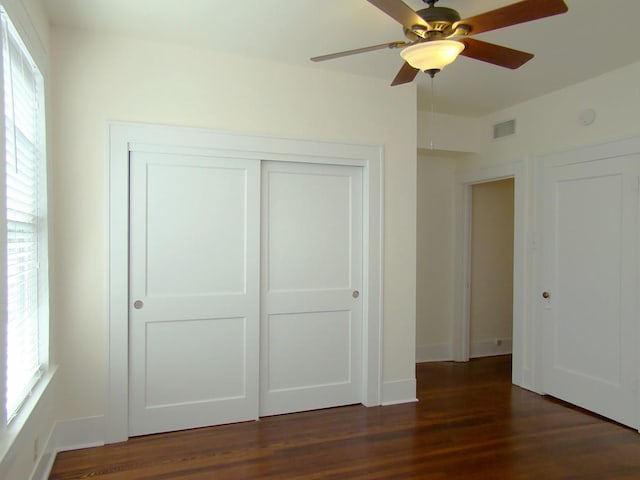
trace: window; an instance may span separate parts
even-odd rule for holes
[[[4,140],[2,144],[4,155],[4,208],[6,232],[6,307],[4,379],[4,417],[7,423],[16,415],[46,368],[48,361],[48,288],[46,280],[47,263],[45,216],[46,197],[45,178],[43,84],[42,76],[6,14],[2,10],[2,60],[3,124]]]

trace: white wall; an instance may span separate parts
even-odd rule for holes
[[[416,317],[416,362],[453,360],[453,349],[452,342],[454,315],[454,253],[455,177],[459,164],[464,164],[470,153],[478,150],[480,146],[480,124],[477,119],[434,112],[418,111],[418,149],[417,242],[417,294]]]
[[[417,265],[416,358],[418,362],[452,359],[452,340],[454,284],[453,272],[454,260],[454,206],[455,198],[453,185],[459,157],[443,152],[435,152],[421,151],[418,158],[417,229]]]
[[[71,419],[105,414],[106,250],[106,124],[113,120],[200,127],[235,132],[384,145],[385,162],[384,335],[383,359],[384,381],[410,384],[414,378],[416,233],[416,87],[388,88],[386,81],[276,64],[227,54],[113,36],[54,28],[52,33],[54,138],[53,149],[57,236],[55,313],[59,320],[54,352],[60,365],[60,384],[57,411],[60,418]]]
[[[483,141],[479,146],[479,164],[486,165],[526,158],[545,153],[567,150],[580,146],[596,144],[640,134],[640,122],[638,122],[636,105],[640,104],[640,84],[637,80],[640,73],[640,63],[635,63],[623,68],[492,114],[480,119],[480,130]],[[517,135],[496,141],[490,141],[493,123],[516,118],[517,128]],[[583,126],[579,119],[581,113],[588,109],[595,109],[597,119],[591,126]]]
[[[455,152],[472,153],[477,152],[480,147],[481,141],[481,125],[477,118],[465,117],[435,112],[418,111],[418,149],[433,150],[448,152]]]

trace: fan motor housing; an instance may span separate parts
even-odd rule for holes
[[[411,40],[442,38],[450,36],[454,33],[453,24],[461,20],[461,16],[456,10],[445,7],[436,7],[435,6],[416,11],[416,14],[420,16],[430,26],[426,28],[422,25],[415,25],[410,29],[404,29],[405,35]]]

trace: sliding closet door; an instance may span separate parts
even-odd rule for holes
[[[358,167],[310,164],[264,162],[262,172],[262,299],[261,324],[261,394],[260,415],[269,415],[358,403],[362,401],[362,260],[362,169]]]
[[[259,287],[260,161],[166,153],[133,152],[130,158],[130,373],[129,435],[139,435],[254,419],[258,417]]]

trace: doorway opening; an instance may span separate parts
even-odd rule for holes
[[[507,354],[510,346],[512,355],[512,380],[514,384],[526,388],[530,388],[532,372],[525,359],[525,320],[526,314],[525,295],[526,284],[524,276],[525,258],[528,244],[525,225],[526,209],[525,204],[526,166],[522,161],[492,167],[462,171],[457,176],[456,226],[455,293],[454,308],[453,357],[455,361],[467,361],[472,357]],[[506,233],[500,244],[508,243],[512,249],[511,277],[508,273],[500,275],[502,284],[505,277],[511,281],[511,298],[501,299],[503,316],[511,303],[511,345],[509,345],[509,329],[495,330],[491,333],[475,324],[473,338],[475,343],[472,354],[471,314],[472,308],[472,264],[474,258],[472,246],[473,200],[474,187],[477,195],[482,197],[483,189],[488,189],[490,198],[493,183],[504,189],[503,196],[511,198],[509,208],[511,222],[502,220],[504,224],[510,225],[511,243]],[[486,302],[485,311],[497,311],[494,293],[484,293],[476,288],[476,302]],[[476,279],[476,283],[491,284],[496,277],[490,268],[494,266],[490,260],[484,278]],[[493,216],[495,208],[490,201],[485,216]],[[476,261],[491,259],[486,253],[484,258],[477,255]],[[502,267],[505,271],[509,269],[508,260],[507,265]],[[487,224],[486,229],[494,228]],[[494,204],[499,200],[493,199]]]
[[[469,324],[468,349],[470,358],[474,358],[512,354],[513,314],[514,213],[514,178],[503,179],[479,183],[471,185],[470,213],[470,229]]]

